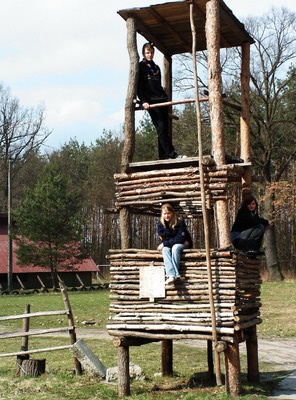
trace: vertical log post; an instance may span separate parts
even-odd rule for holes
[[[69,329],[70,341],[72,345],[77,341],[75,329],[75,326],[74,319],[66,287],[62,281],[59,281],[59,284],[62,295],[67,313]],[[77,375],[82,375],[82,368],[81,364],[78,359],[74,356],[74,362],[75,370]]]
[[[213,357],[212,340],[207,340],[207,350],[208,368],[208,375],[210,379],[213,379],[214,377],[214,372]]]
[[[167,340],[163,340],[162,343],[162,376],[171,376],[173,373],[173,341],[169,339]]]
[[[132,160],[135,148],[135,106],[133,101],[136,97],[137,93],[138,78],[139,68],[139,56],[137,51],[136,30],[135,18],[128,18],[126,23],[127,27],[127,47],[130,61],[129,72],[129,76],[128,87],[125,105],[125,135],[124,146],[122,156],[122,173],[127,172],[128,167],[128,163],[132,162]]]
[[[239,345],[238,334],[236,331],[235,333],[232,345],[229,342],[225,352],[225,381],[226,391],[233,397],[237,397],[242,392],[240,372],[240,368]]]
[[[193,67],[194,71],[195,93],[195,98],[197,121],[198,140],[199,156],[200,187],[201,192],[202,210],[204,230],[206,254],[209,300],[210,304],[211,318],[213,341],[217,344],[217,337],[216,320],[213,293],[210,246],[210,233],[208,217],[208,213],[206,205],[205,191],[203,166],[202,162],[203,158],[202,133],[201,117],[199,96],[198,89],[198,82],[196,60],[196,32],[194,20],[194,7],[192,3],[190,5],[190,19],[192,35],[192,45]],[[218,386],[222,385],[221,377],[220,358],[219,354],[215,349],[216,378],[216,381]]]
[[[125,107],[125,135],[124,146],[122,154],[122,173],[127,172],[129,163],[132,162],[135,146],[135,106],[133,101],[136,97],[137,93],[139,66],[139,56],[137,51],[136,30],[135,18],[128,18],[126,23],[127,27],[127,46],[130,60],[129,79]],[[129,210],[125,209],[120,209],[120,222],[121,244],[122,249],[131,247],[131,227]]]
[[[29,359],[29,354],[25,355],[17,356],[16,365],[16,376],[20,376],[21,367],[23,362],[25,359]],[[21,346],[20,350],[23,351],[28,351],[28,346],[29,336],[23,336],[21,342]],[[24,332],[28,332],[29,330],[30,317],[25,317],[24,319],[23,317],[22,327],[22,331]],[[25,305],[25,309],[24,313],[26,314],[30,314],[30,304]]]
[[[130,62],[128,89],[125,106],[125,138],[122,156],[122,172],[128,172],[128,165],[132,160],[135,148],[135,112],[133,100],[136,98],[138,81],[139,65],[139,56],[137,51],[136,30],[135,18],[129,17],[126,22],[127,28],[127,46]],[[118,396],[122,397],[130,395],[129,357],[129,346],[121,346],[117,348],[118,362]],[[130,217],[129,211],[125,208],[120,210],[120,221],[121,243],[121,248],[125,249],[131,247],[132,241]]]
[[[130,385],[129,364],[129,346],[120,346],[117,348],[118,366],[118,397],[122,397],[130,395]]]
[[[219,0],[209,0],[206,4],[206,36],[208,56],[208,75],[209,97],[209,102],[212,138],[212,151],[214,159],[217,165],[223,165],[225,161],[224,127],[223,118],[222,91],[222,84],[220,58],[220,25],[219,4]],[[216,203],[218,238],[218,246],[227,247],[230,243],[230,237],[227,202],[226,200],[218,200]]]
[[[168,97],[168,100],[171,101],[172,99],[172,57],[168,55],[164,54],[163,82],[164,89]],[[172,120],[170,117],[168,120],[168,132],[171,139],[172,137]],[[169,106],[169,114],[173,113],[172,112],[172,106]]]
[[[8,261],[7,282],[7,287],[8,291],[11,291],[13,287],[13,255],[12,234],[12,161],[11,157],[9,157],[8,162],[8,179],[7,184],[8,182],[8,204],[7,202],[8,210],[8,221],[7,219],[8,227]]]
[[[244,43],[242,46],[241,78],[241,108],[240,125],[241,147],[241,157],[246,163],[251,161],[250,144],[250,82],[250,43]],[[251,190],[251,167],[246,167],[244,175],[242,177],[242,197],[244,198]]]
[[[123,249],[127,249],[132,247],[132,233],[131,226],[132,226],[131,222],[131,218],[129,210],[126,208],[122,208],[119,213],[120,217],[120,228],[121,248]]]
[[[254,327],[250,327],[247,331],[248,335],[247,341],[246,339],[247,359],[248,370],[247,377],[248,381],[253,382],[259,383],[259,370],[258,349],[258,345],[257,332],[256,325],[252,326]]]

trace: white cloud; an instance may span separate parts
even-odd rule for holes
[[[245,1],[235,0],[224,0],[227,5],[233,12],[237,17],[258,16],[262,15],[267,12],[273,7],[286,7],[292,11],[296,11],[296,1],[294,0],[249,0]]]
[[[124,107],[123,107],[118,110],[113,112],[109,115],[107,115],[107,116],[104,121],[105,121],[106,127],[114,127],[123,124],[124,118]]]
[[[104,110],[103,104],[104,92],[100,87],[86,87],[82,86],[70,87],[48,87],[44,86],[32,91],[26,91],[20,94],[26,103],[31,99],[36,105],[39,99],[46,98],[46,104],[47,124],[55,126],[68,126],[81,120],[89,121],[99,118],[102,114]]]
[[[119,18],[111,7],[106,7],[102,14],[102,2],[91,0],[86,1],[76,0],[25,0],[12,0],[8,2],[1,0],[0,4],[3,16],[1,26],[0,40],[4,45],[0,65],[0,76],[5,75],[11,81],[53,74],[75,73],[80,70],[87,69],[90,65],[93,68],[98,66],[102,67],[119,68],[117,51],[121,53],[119,57],[124,56],[120,46],[116,45],[116,41],[121,41],[122,35],[117,36],[120,31],[124,31],[124,21]]]

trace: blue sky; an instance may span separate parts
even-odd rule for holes
[[[126,31],[125,22],[117,13],[118,9],[137,7],[164,2],[160,0],[13,0],[0,0],[1,18],[0,41],[0,71],[1,83],[11,89],[12,95],[20,99],[22,106],[35,107],[39,104],[43,104],[46,110],[46,126],[53,132],[47,141],[48,149],[58,148],[71,138],[75,138],[81,143],[88,145],[99,137],[104,129],[120,132],[124,119],[124,107],[128,74],[128,57],[126,47]],[[228,6],[239,19],[251,15],[261,15],[266,12],[273,6],[284,6],[296,12],[296,0],[249,0],[244,2],[240,0],[224,0]],[[143,42],[139,36],[139,49]]]

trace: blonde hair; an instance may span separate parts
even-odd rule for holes
[[[178,223],[177,219],[177,215],[172,205],[168,203],[166,203],[162,205],[161,210],[161,215],[160,220],[161,224],[165,227],[165,221],[163,217],[163,212],[165,211],[169,211],[173,213],[172,217],[168,223],[169,224],[169,228],[174,228],[177,224]]]

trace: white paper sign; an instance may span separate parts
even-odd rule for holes
[[[147,267],[140,267],[140,293],[139,298],[148,298],[152,301],[155,298],[165,298],[165,275],[163,266],[151,266]]]

